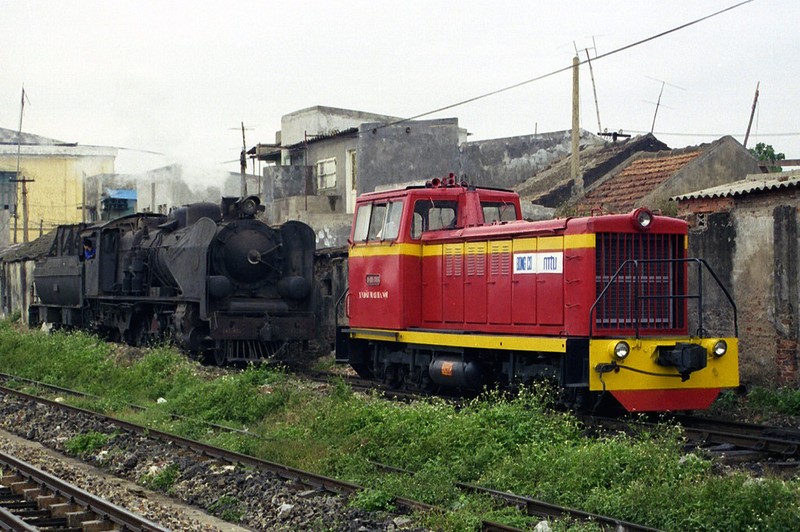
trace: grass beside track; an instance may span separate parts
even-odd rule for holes
[[[445,508],[442,514],[419,516],[422,524],[442,530],[477,530],[479,517],[527,528],[538,521],[481,496],[468,495],[453,486],[456,481],[478,484],[666,530],[791,530],[800,527],[800,480],[789,481],[726,470],[701,455],[685,455],[679,429],[666,425],[635,435],[587,435],[573,415],[548,411],[549,391],[535,388],[511,398],[492,392],[458,406],[434,399],[405,405],[354,393],[342,382],[325,394],[270,367],[251,368],[216,378],[168,347],[150,349],[140,356],[127,356],[125,347],[108,345],[89,335],[24,331],[0,321],[0,371],[98,395],[100,400],[65,398],[73,404],[263,458],[365,485],[369,488],[355,497],[354,503],[371,510],[390,508],[393,496],[405,496]],[[246,429],[259,437],[211,431],[204,421]],[[416,471],[414,475],[381,471],[373,461]],[[558,522],[554,529],[593,530],[592,524]],[[137,412],[125,406],[130,402],[148,407],[146,412]],[[94,442],[74,442],[78,449]],[[170,414],[178,414],[188,419],[176,421]],[[220,492],[221,499],[235,494]]]

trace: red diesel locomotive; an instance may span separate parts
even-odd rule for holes
[[[730,305],[730,336],[708,336],[703,326],[703,275],[717,279],[702,260],[687,258],[687,223],[640,209],[626,215],[610,215],[531,222],[521,220],[520,198],[511,191],[466,186],[451,176],[442,181],[436,179],[423,186],[366,194],[358,199],[349,248],[349,290],[345,302],[349,324],[337,333],[337,361],[349,363],[362,377],[379,378],[392,385],[433,391],[440,386],[479,390],[488,385],[515,386],[543,378],[560,384],[567,402],[577,407],[594,393],[609,392],[627,411],[658,411],[708,408],[722,388],[738,386],[738,357],[735,306],[722,285],[716,282]],[[690,272],[698,271],[697,281],[689,283]]]

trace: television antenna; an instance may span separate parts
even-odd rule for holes
[[[665,81],[647,76],[644,77],[661,83],[661,87],[657,101],[655,104],[656,106],[652,123],[650,133],[653,133],[657,115],[659,107],[661,106],[661,98],[663,94],[665,86],[669,86],[683,91],[687,90],[676,85],[671,84]]]

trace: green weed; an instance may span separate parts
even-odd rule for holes
[[[246,514],[246,509],[239,500],[232,496],[228,495],[224,495],[208,506],[208,511],[214,515],[218,516],[222,519],[229,522],[236,523],[241,522]]]
[[[139,483],[148,488],[165,492],[169,492],[169,491],[175,483],[179,475],[180,471],[177,464],[171,464],[156,472],[146,474],[139,479]]]
[[[82,455],[89,454],[105,446],[115,435],[92,431],[86,433],[75,435],[64,443],[65,450],[74,455]]]
[[[354,494],[350,500],[351,505],[367,511],[390,511],[394,509],[393,502],[393,496],[385,491],[378,489],[364,489]]]

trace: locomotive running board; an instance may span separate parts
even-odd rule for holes
[[[430,331],[370,329],[349,328],[342,331],[354,339],[398,342],[417,345],[430,345],[463,348],[473,348],[518,351],[526,351],[560,353],[566,353],[567,338],[532,337],[504,335],[474,334],[466,334],[462,332]]]

